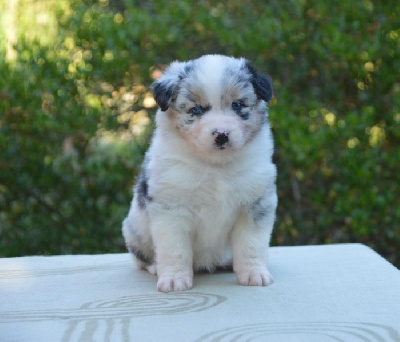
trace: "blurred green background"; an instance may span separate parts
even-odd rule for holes
[[[44,254],[121,252],[125,250],[120,230],[121,222],[128,211],[133,182],[150,139],[156,107],[148,87],[170,61],[196,58],[205,53],[218,53],[245,57],[253,61],[260,71],[272,76],[276,95],[270,106],[270,118],[276,142],[275,160],[278,167],[279,210],[272,245],[286,245],[360,242],[369,245],[400,267],[400,1],[343,1],[289,0],[253,1],[235,0],[224,2],[202,0],[198,1],[58,0],[0,0],[0,256],[11,256]]]

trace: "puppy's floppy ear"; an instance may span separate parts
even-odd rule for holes
[[[151,89],[155,100],[163,112],[169,108],[171,102],[176,94],[179,85],[179,81],[183,78],[186,73],[187,67],[185,69],[185,65],[189,63],[181,62],[173,62],[165,71],[162,76],[151,85]]]
[[[251,75],[250,80],[253,86],[257,96],[261,99],[267,102],[271,100],[273,94],[273,90],[271,78],[268,76],[262,75],[258,73],[249,61],[246,61],[246,62],[245,66],[250,74]]]
[[[153,93],[154,98],[157,104],[158,104],[162,111],[166,111],[169,107],[169,104],[175,87],[174,83],[168,82],[161,79],[159,79],[152,84],[151,89]]]

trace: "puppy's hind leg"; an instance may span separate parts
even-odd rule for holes
[[[122,231],[128,251],[131,252],[139,268],[145,269],[150,273],[154,275],[157,273],[155,262],[153,245],[149,229],[148,222],[147,213],[139,208],[132,206],[127,218],[123,222]]]

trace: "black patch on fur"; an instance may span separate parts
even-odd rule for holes
[[[147,176],[144,168],[142,168],[142,170],[139,176],[137,183],[137,199],[138,205],[140,209],[144,209],[146,207],[146,203],[152,201],[152,197],[149,195],[148,182]]]
[[[241,117],[242,120],[248,120],[249,118],[249,114],[251,113],[247,112],[239,111],[241,112],[237,114]]]
[[[131,253],[140,261],[142,262],[150,265],[154,263],[154,255],[147,255],[137,246],[129,246],[128,248]]]
[[[247,107],[243,107],[239,110],[234,112],[243,120],[248,120],[249,118],[249,114],[250,116],[251,109]]]
[[[273,212],[274,211],[274,207],[270,205],[264,205],[260,202],[262,202],[262,198],[260,198],[254,202],[251,206],[251,211],[254,221],[257,222],[261,220],[269,214]]]
[[[259,98],[267,102],[268,102],[272,99],[273,91],[272,82],[270,77],[268,76],[263,75],[259,74],[251,64],[250,62],[246,62],[246,67],[249,72],[250,72],[251,76],[250,80],[258,97]]]
[[[169,82],[167,82],[157,81],[152,84],[151,88],[155,100],[161,109],[162,111],[166,111],[169,107],[170,102],[173,94],[174,93],[175,85]]]

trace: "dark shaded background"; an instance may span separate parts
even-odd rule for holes
[[[150,139],[156,107],[147,87],[167,64],[176,59],[187,60],[208,53],[218,53],[246,57],[274,80],[275,96],[270,106],[270,118],[276,142],[275,160],[278,166],[279,209],[272,245],[284,245],[359,242],[369,245],[399,266],[400,222],[400,76],[400,1],[251,1],[235,0],[224,3],[213,1],[156,1],[12,0],[0,4],[0,252],[4,256],[43,254],[124,252],[120,230],[121,222],[128,210],[133,182]]]

